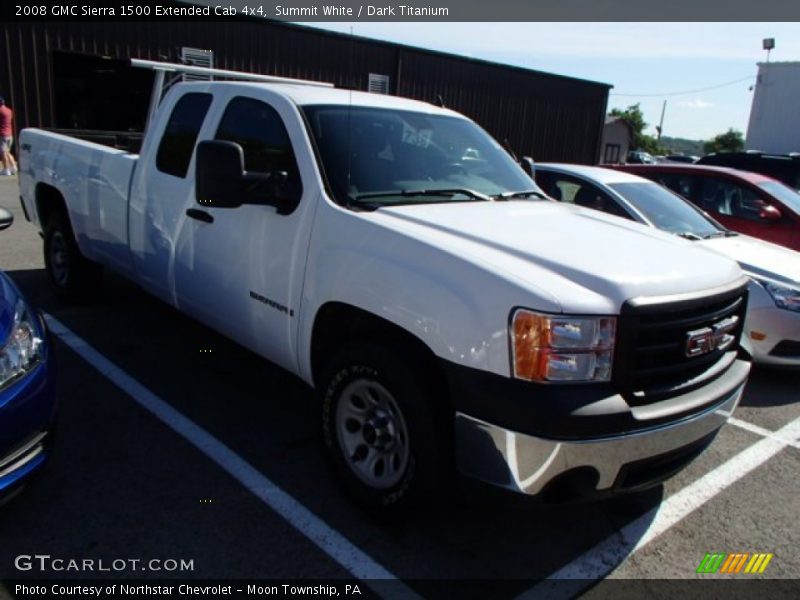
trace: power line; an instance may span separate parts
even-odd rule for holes
[[[610,96],[633,97],[666,97],[693,94],[718,89],[746,81],[755,79],[756,75],[751,75],[743,78],[709,87],[692,90],[678,92],[656,93],[633,94],[611,93]]]

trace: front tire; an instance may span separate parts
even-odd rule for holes
[[[321,381],[324,442],[347,492],[355,501],[368,509],[387,514],[399,512],[410,506],[439,499],[449,475],[450,435],[437,416],[430,387],[423,371],[400,359],[382,347],[369,344],[352,344],[337,354],[329,364]]]
[[[62,213],[58,213],[53,216],[45,229],[44,236],[44,257],[46,269],[51,282],[54,287],[59,298],[65,301],[73,302],[86,299],[99,287],[102,280],[102,267],[98,264],[86,259],[81,253],[74,236],[68,217]]]

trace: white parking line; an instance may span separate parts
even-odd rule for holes
[[[764,437],[769,437],[800,450],[800,442],[794,440],[781,437],[776,433],[772,431],[751,423],[750,423],[733,417],[729,417],[728,424],[738,427]]]
[[[571,597],[623,565],[628,557],[648,544],[731,485],[790,445],[786,440],[795,440],[800,434],[800,417],[771,435],[753,444],[710,472],[665,500],[657,507],[627,525],[579,557],[552,574],[545,580],[520,595],[518,599]],[[576,580],[572,587],[558,580]]]
[[[386,596],[414,599],[419,597],[393,574],[327,524],[217,439],[172,407],[115,365],[51,315],[44,314],[50,331],[88,363],[175,432],[187,440],[257,497],[356,578],[362,580],[377,593]]]

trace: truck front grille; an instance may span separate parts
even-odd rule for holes
[[[647,404],[695,389],[722,375],[736,358],[744,321],[747,301],[746,286],[740,286],[735,289],[711,295],[669,302],[650,303],[642,300],[630,301],[623,306],[620,318],[617,349],[615,357],[614,381],[621,389],[629,403],[633,405]]]

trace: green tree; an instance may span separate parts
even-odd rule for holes
[[[744,148],[744,141],[742,133],[737,130],[731,128],[726,132],[718,135],[704,143],[704,150],[707,154],[715,152],[741,152]]]
[[[656,137],[643,133],[649,124],[645,123],[639,102],[624,109],[612,109],[609,114],[614,117],[618,117],[627,122],[631,129],[633,134],[632,145],[631,150],[638,150],[648,152],[652,154],[662,154],[665,152],[663,148]]]

